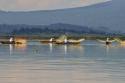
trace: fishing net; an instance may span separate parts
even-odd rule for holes
[[[67,37],[66,35],[65,35],[60,36],[57,40],[62,41],[63,41],[68,38]]]

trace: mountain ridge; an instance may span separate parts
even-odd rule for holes
[[[111,0],[113,1],[102,3],[100,4],[87,7],[74,8],[61,10],[49,11],[41,11],[23,12],[6,12],[0,13],[0,24],[26,24],[31,25],[29,24],[38,25],[46,25],[58,23],[63,23],[72,24],[76,25],[89,26],[94,28],[95,27],[97,28],[102,26],[103,27],[108,27],[110,29],[114,30],[121,31],[125,32],[125,28],[124,30],[125,24],[124,26],[125,18],[125,14],[124,7],[125,7],[124,3],[125,1],[123,0]]]
[[[105,27],[102,27],[106,29],[95,29],[94,29],[90,27],[86,26],[75,25],[71,24],[57,23],[56,24],[44,25],[29,25],[23,24],[25,25],[19,24],[15,25],[1,24],[0,25],[0,35],[36,35],[40,34],[38,35],[45,34],[63,34],[67,33],[73,35],[73,34],[77,34],[81,35],[86,34],[90,35],[91,34],[100,35],[98,34],[103,35],[119,35],[123,33],[117,32],[115,34],[115,31],[112,31]],[[109,31],[104,30],[107,29]]]

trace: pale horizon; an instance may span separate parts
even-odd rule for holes
[[[29,0],[0,0],[0,10],[7,11],[26,11],[41,10],[49,10],[62,9],[69,8],[82,7],[96,4],[105,2],[110,1],[112,0],[50,0],[52,1],[48,0],[31,0],[33,1]]]

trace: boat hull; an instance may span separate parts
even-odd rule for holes
[[[47,44],[48,43],[53,43],[57,41],[51,41],[47,40],[43,40],[39,42]]]
[[[42,40],[39,42],[47,44],[49,43],[56,44],[63,44],[61,45],[66,44],[80,44],[83,40],[84,39],[76,40],[67,40],[67,41],[66,43],[63,39],[63,41],[58,39],[59,40],[52,40],[54,41],[46,40]]]
[[[68,43],[62,42],[55,42],[55,44],[61,44],[59,45],[64,44],[71,44],[76,45],[82,43],[80,42],[66,42]]]
[[[3,44],[23,44],[20,42],[16,42],[12,41],[14,42],[5,41],[1,41],[0,43]]]
[[[110,42],[106,42],[106,45],[110,45],[112,43]]]

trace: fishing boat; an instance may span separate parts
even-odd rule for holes
[[[83,39],[75,40],[72,39],[68,40],[68,43],[75,44],[79,44],[85,40],[86,39],[81,38]]]
[[[15,39],[11,37],[9,40],[4,41],[0,41],[1,44],[22,44],[26,43],[26,40],[22,39]]]
[[[83,41],[86,39],[73,40],[75,39],[68,39],[70,40],[65,39],[64,41],[56,41],[56,44],[79,44]]]
[[[1,41],[1,44],[23,44],[21,42],[17,42],[13,41],[14,42],[5,41]]]
[[[105,39],[107,40],[98,40],[99,42],[104,43],[107,45],[109,45],[117,40],[109,40],[109,38]]]
[[[122,45],[125,45],[125,41],[118,38],[115,39],[115,40]]]
[[[58,38],[59,39],[52,38],[48,40],[42,40],[39,42],[43,43],[48,44],[50,43],[55,44],[79,44],[86,39],[73,40],[75,39],[68,39],[66,35],[63,35]]]
[[[62,36],[54,42],[57,44],[79,44],[83,41],[86,39],[82,39],[84,38],[78,40],[72,39],[68,39],[67,36],[64,35]]]
[[[39,42],[44,43],[54,43],[55,42],[54,38],[52,38],[48,40],[42,40]]]

